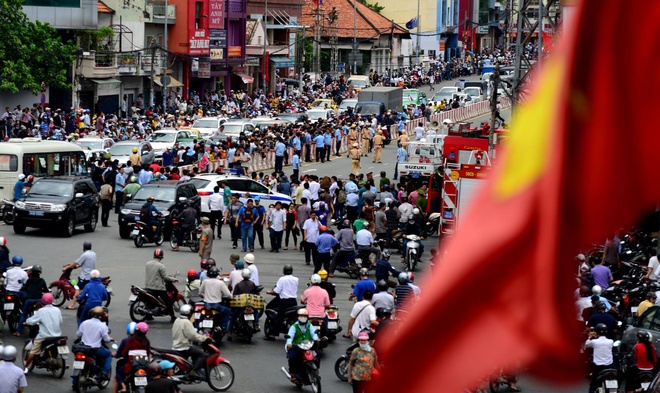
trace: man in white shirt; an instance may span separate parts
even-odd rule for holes
[[[312,204],[320,199],[318,194],[320,187],[320,185],[315,177],[313,177],[311,182],[309,184],[309,190],[311,194],[311,198]]]
[[[219,186],[215,186],[214,191],[209,197],[208,201],[208,205],[210,212],[210,221],[212,232],[215,232],[215,227],[217,223],[218,228],[217,237],[221,240],[221,231],[223,222],[224,206],[223,195],[220,191]]]
[[[425,132],[423,125],[423,122],[419,122],[417,127],[415,127],[413,131],[414,131],[415,135],[415,140],[418,141],[424,138]]]
[[[585,342],[585,347],[593,349],[593,359],[594,367],[592,370],[592,377],[589,391],[593,393],[596,389],[596,384],[599,373],[603,370],[612,367],[613,363],[613,359],[612,350],[614,342],[613,340],[606,337],[608,330],[607,326],[604,324],[598,324],[595,328],[595,332],[590,333],[590,338]]]
[[[283,233],[286,229],[286,212],[281,208],[282,204],[279,200],[275,205],[275,210],[271,212],[268,219],[267,226],[270,236],[271,248],[270,252],[279,253],[281,248]]]
[[[363,295],[363,300],[356,303],[351,311],[348,329],[352,336],[353,341],[357,341],[357,336],[363,329],[374,328],[378,325],[376,314],[376,310],[371,303],[373,296],[373,291],[366,290]]]
[[[648,270],[646,278],[654,281],[658,281],[660,277],[660,263],[656,254],[656,250],[650,250],[648,255],[650,256],[648,263]]]
[[[356,235],[356,240],[357,248],[359,253],[372,253],[376,254],[376,260],[380,259],[381,253],[380,248],[372,246],[374,240],[372,230],[373,232],[374,224],[370,222],[367,227],[363,227]]]
[[[248,269],[251,271],[251,275],[250,280],[254,282],[255,285],[259,286],[259,275],[258,270],[255,264],[254,265],[255,260],[255,256],[251,253],[249,253],[244,256],[244,261],[247,265]]]
[[[279,332],[286,309],[297,305],[297,293],[299,281],[297,277],[293,276],[293,266],[287,263],[283,268],[283,276],[279,278],[274,289],[267,292],[267,294],[280,296],[276,303],[271,306],[277,310],[277,315],[276,319],[272,321],[272,326],[270,330],[273,333],[264,337],[264,339],[271,341],[275,340],[275,336],[283,332]]]
[[[320,222],[318,220],[317,215],[315,210],[310,210],[310,217],[304,222],[303,227],[303,238],[302,247],[304,247],[305,255],[305,261],[307,265],[310,265],[312,256],[315,261],[317,257],[317,249],[315,246],[316,240],[318,239]]]

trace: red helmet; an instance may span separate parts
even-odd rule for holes
[[[187,273],[187,278],[189,279],[193,279],[193,280],[197,278],[197,271],[193,269],[189,269]]]
[[[165,258],[164,257],[164,253],[162,249],[161,248],[157,248],[154,252],[154,258],[159,259]]]

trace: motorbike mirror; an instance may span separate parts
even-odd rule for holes
[[[622,341],[618,340],[614,342],[613,347],[616,348],[620,347],[621,346],[621,342]]]
[[[183,197],[179,197],[179,199],[178,199],[180,203],[185,203],[187,200],[187,198],[182,196]]]
[[[621,327],[623,324],[623,322],[622,321],[618,321],[617,325],[619,326],[617,327]]]

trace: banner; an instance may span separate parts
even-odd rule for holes
[[[209,29],[225,29],[225,0],[209,0],[209,7],[210,11],[209,20]]]

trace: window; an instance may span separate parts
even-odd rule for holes
[[[203,2],[196,2],[195,5],[195,28],[198,29],[202,29],[203,6]]]
[[[85,156],[83,152],[66,152],[62,153],[42,153],[24,154],[23,159],[23,174],[32,174],[36,176],[53,176],[76,175],[87,175],[87,168]]]
[[[90,185],[88,182],[84,182],[83,184],[82,182],[82,191],[85,196],[92,196],[95,192],[95,191]]]
[[[14,172],[18,170],[18,157],[15,155],[6,154],[2,154],[1,156],[0,154],[0,171],[9,171]]]
[[[244,192],[248,191],[248,189],[245,184],[245,181],[241,179],[229,179],[225,181],[232,192]]]
[[[249,181],[249,187],[250,187],[249,191],[252,193],[259,193],[268,194],[269,192],[267,188],[261,184],[257,182],[253,181]]]

